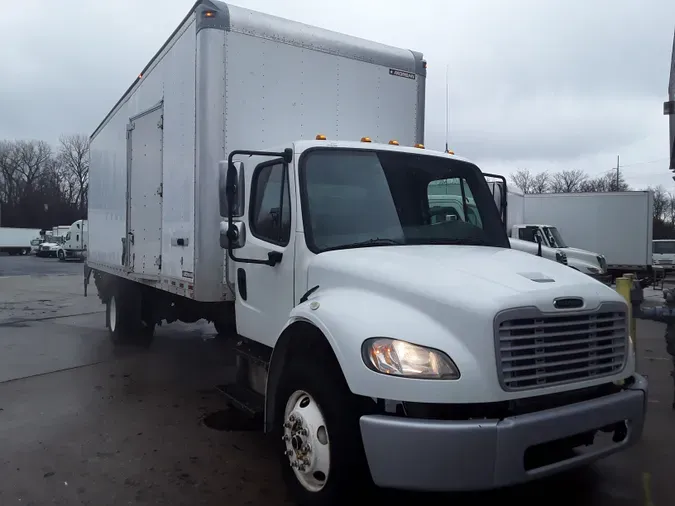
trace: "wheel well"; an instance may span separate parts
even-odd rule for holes
[[[321,330],[308,321],[297,321],[287,327],[279,338],[273,352],[268,374],[267,389],[265,400],[265,432],[271,432],[275,422],[275,416],[276,394],[278,383],[284,369],[294,355],[308,355],[317,360],[323,360],[329,365],[334,365],[338,372],[342,374],[339,364],[332,347]]]

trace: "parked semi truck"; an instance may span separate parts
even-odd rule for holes
[[[92,276],[106,311],[106,324],[115,343],[148,343],[159,322],[212,320],[219,332],[236,337],[238,379],[224,389],[231,403],[263,418],[264,431],[274,434],[284,477],[297,503],[340,504],[349,496],[361,498],[363,484],[418,490],[490,489],[556,473],[627,448],[641,437],[645,413],[647,381],[637,373],[625,302],[616,292],[563,265],[512,250],[483,172],[469,160],[423,148],[426,64],[419,52],[395,48],[217,2],[201,0],[191,11],[90,137],[89,251],[85,266],[85,282]],[[481,226],[460,219],[432,223],[429,184],[446,179],[475,201]],[[571,458],[563,450],[589,445],[585,454]],[[614,435],[607,447],[592,444],[604,432]]]
[[[40,229],[9,227],[0,227],[0,253],[7,253],[10,255],[28,255],[31,251],[31,241],[40,235]]]
[[[64,236],[64,240],[57,252],[59,260],[64,261],[68,259],[75,259],[84,260],[88,246],[88,221],[81,219],[74,222]]]

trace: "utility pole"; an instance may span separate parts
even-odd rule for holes
[[[615,191],[619,191],[620,171],[619,155],[617,155],[616,174],[616,187]]]

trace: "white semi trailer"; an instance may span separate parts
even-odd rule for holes
[[[264,416],[264,430],[275,435],[284,477],[298,504],[337,504],[363,493],[362,484],[417,490],[491,489],[556,473],[627,448],[641,437],[648,384],[635,370],[634,348],[628,332],[627,303],[613,290],[566,266],[511,249],[497,208],[479,167],[462,158],[423,149],[426,65],[422,55],[212,1],[199,1],[91,136],[89,204],[89,251],[84,275],[94,278],[115,343],[147,343],[158,321],[212,319],[220,332],[237,332],[238,378],[225,392],[241,408]],[[480,227],[462,220],[432,222],[429,185],[440,180],[450,182],[475,201]],[[590,445],[581,457],[552,451]],[[593,444],[603,431],[614,434],[608,446]],[[550,457],[543,465],[535,454]]]

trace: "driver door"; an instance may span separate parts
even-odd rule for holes
[[[232,278],[235,282],[237,292],[235,305],[238,334],[268,346],[274,345],[284,326],[294,305],[294,249],[296,212],[292,207],[295,184],[291,167],[282,160],[252,157],[246,165],[257,164],[251,172],[246,174],[246,187],[250,189],[246,212],[248,218],[245,245],[235,251],[238,258],[266,260],[270,251],[281,255],[281,260],[274,266],[241,262],[235,262]]]

